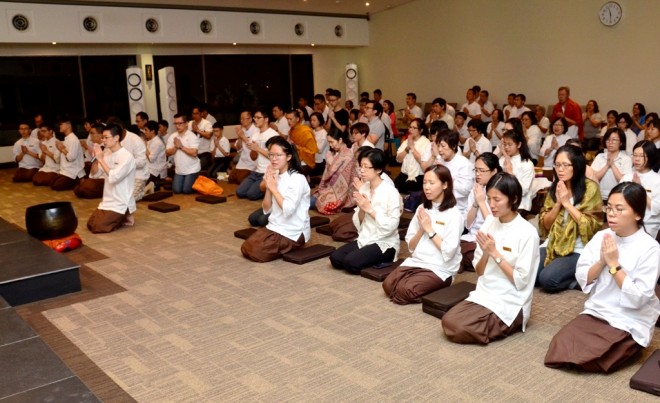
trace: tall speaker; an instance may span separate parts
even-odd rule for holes
[[[358,68],[356,64],[347,64],[345,68],[346,100],[351,100],[356,108],[359,101],[358,76]]]
[[[131,66],[126,69],[126,74],[128,97],[130,116],[130,121],[135,124],[135,114],[146,110],[145,105],[142,69],[137,66]]]
[[[171,126],[173,123],[174,116],[178,113],[176,88],[174,67],[168,66],[158,70],[158,74],[160,90],[159,96],[161,115],[163,120],[166,120]]]

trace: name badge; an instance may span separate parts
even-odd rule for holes
[[[513,250],[509,247],[504,246],[503,249],[503,250],[507,252],[511,252]]]
[[[435,221],[436,224],[441,225],[445,225],[445,223],[441,221]]]
[[[650,189],[645,189],[647,193],[652,193],[652,190]]]

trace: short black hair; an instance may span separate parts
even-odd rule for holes
[[[490,179],[486,186],[487,193],[491,188],[495,188],[507,197],[509,206],[512,211],[516,211],[520,204],[522,197],[522,188],[518,180],[514,175],[504,172],[499,172]]]
[[[379,174],[384,171],[387,163],[387,158],[383,150],[376,148],[372,148],[367,151],[360,156],[360,163],[362,159],[367,158],[370,162],[375,171],[380,171]]]
[[[224,125],[221,123],[216,121],[212,126],[213,129],[224,129]]]
[[[146,123],[145,127],[149,129],[149,130],[157,133],[159,128],[158,124],[156,121],[150,120]]]
[[[112,136],[117,136],[121,137],[123,133],[123,131],[122,127],[116,124],[110,124],[106,125],[103,129],[104,132],[109,131]]]
[[[158,121],[158,124],[163,126],[167,128],[169,128],[169,124],[167,120],[163,119],[162,119]]]

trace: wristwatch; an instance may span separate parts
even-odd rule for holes
[[[609,269],[609,273],[614,276],[618,271],[622,269],[623,268],[619,265],[617,266],[611,266]]]
[[[429,238],[430,239],[431,239],[437,235],[436,232],[428,232],[427,234]]]
[[[500,257],[498,257],[494,258],[494,259],[497,265],[498,265],[504,260]]]

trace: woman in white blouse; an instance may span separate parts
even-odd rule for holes
[[[517,213],[518,204],[522,196],[522,191],[519,181],[512,175],[502,172],[492,177],[487,186],[487,193],[491,214],[485,221],[476,237],[477,245],[473,262],[478,277],[477,286],[466,300],[456,305],[443,316],[442,325],[446,336],[455,343],[485,344],[524,330],[531,314],[531,307],[534,284],[539,261],[539,237],[535,227]]]
[[[399,193],[404,194],[421,190],[424,171],[421,164],[431,158],[431,144],[427,136],[427,129],[422,119],[416,118],[410,123],[408,133],[408,138],[404,140],[398,150],[396,157],[397,162],[401,163],[401,170],[399,175],[395,178],[394,183]]]
[[[542,133],[537,124],[535,113],[527,111],[521,115],[521,119],[523,126],[523,133],[525,137],[533,164],[534,165],[538,164],[539,152],[542,141]]]
[[[310,176],[319,176],[324,174],[326,162],[326,154],[329,150],[329,146],[327,138],[327,132],[324,127],[325,121],[322,114],[318,112],[313,112],[310,116],[310,125],[314,132],[314,136],[316,140],[318,151],[315,155],[315,166],[310,173]]]
[[[522,188],[522,198],[519,204],[519,209],[529,211],[531,207],[531,194],[530,196],[531,187],[535,174],[534,167],[527,143],[523,135],[515,130],[509,130],[504,133],[500,146],[502,153],[500,160],[500,164],[505,172],[515,176],[518,180]]]
[[[588,150],[597,150],[600,143],[600,136],[599,136],[601,124],[603,120],[602,116],[599,111],[598,103],[594,100],[589,100],[586,106],[586,110],[583,114],[584,148]]]
[[[452,178],[448,169],[440,164],[427,168],[423,178],[423,204],[419,206],[410,224],[405,238],[412,256],[406,260],[387,277],[383,284],[384,293],[396,304],[420,303],[423,295],[451,285],[453,277],[457,274],[461,258],[459,243],[459,238],[463,230],[463,220],[456,206],[456,201],[452,192]]]
[[[617,125],[625,134],[624,149],[630,157],[632,154],[632,150],[634,145],[637,141],[637,134],[631,129],[633,122],[632,117],[626,111],[618,115]]]
[[[258,230],[247,239],[241,247],[241,252],[246,258],[258,262],[267,262],[278,258],[288,252],[302,247],[309,239],[311,234],[308,210],[310,203],[310,189],[305,176],[301,174],[301,164],[295,146],[278,135],[269,139],[266,143],[270,164],[267,168],[260,186],[265,189],[265,194],[262,204],[264,214],[269,214],[267,226]]]
[[[633,173],[624,175],[620,182],[630,181],[641,185],[646,190],[646,210],[644,220],[644,227],[651,237],[655,239],[660,228],[660,175],[651,169],[657,162],[658,154],[654,144],[648,140],[644,140],[635,144],[633,151]]]
[[[386,165],[386,156],[382,150],[374,148],[360,155],[360,170],[361,180],[356,178],[353,185],[357,190],[354,195],[357,206],[353,215],[353,223],[358,231],[358,238],[354,241],[343,245],[330,255],[330,260],[333,267],[354,274],[359,274],[361,270],[381,263],[392,262],[396,259],[399,249],[400,241],[398,233],[398,226],[402,208],[401,198],[396,188],[382,179],[381,175]]]
[[[592,162],[591,167],[599,182],[601,195],[604,197],[619,183],[624,175],[632,173],[632,160],[625,151],[626,139],[626,135],[621,128],[615,127],[606,131],[603,140],[606,148],[604,152],[597,155]]]
[[[654,290],[660,274],[660,245],[643,230],[643,223],[646,207],[646,191],[638,183],[624,182],[614,187],[609,195],[606,211],[609,228],[597,233],[586,246],[577,263],[576,278],[583,291],[589,295],[582,313],[566,325],[553,337],[545,358],[545,365],[554,368],[577,368],[585,371],[610,373],[617,370],[638,352],[649,345],[652,339],[656,322],[660,313],[660,304]]]
[[[490,140],[493,150],[500,144],[501,138],[504,132],[504,123],[502,120],[502,111],[499,109],[495,109],[491,115],[492,121],[488,124],[486,132],[486,136]]]
[[[543,171],[545,177],[550,181],[554,180],[554,160],[557,150],[564,145],[570,138],[566,133],[568,128],[568,124],[565,118],[561,118],[557,117],[551,124],[552,134],[546,137],[539,152],[544,158]]]

